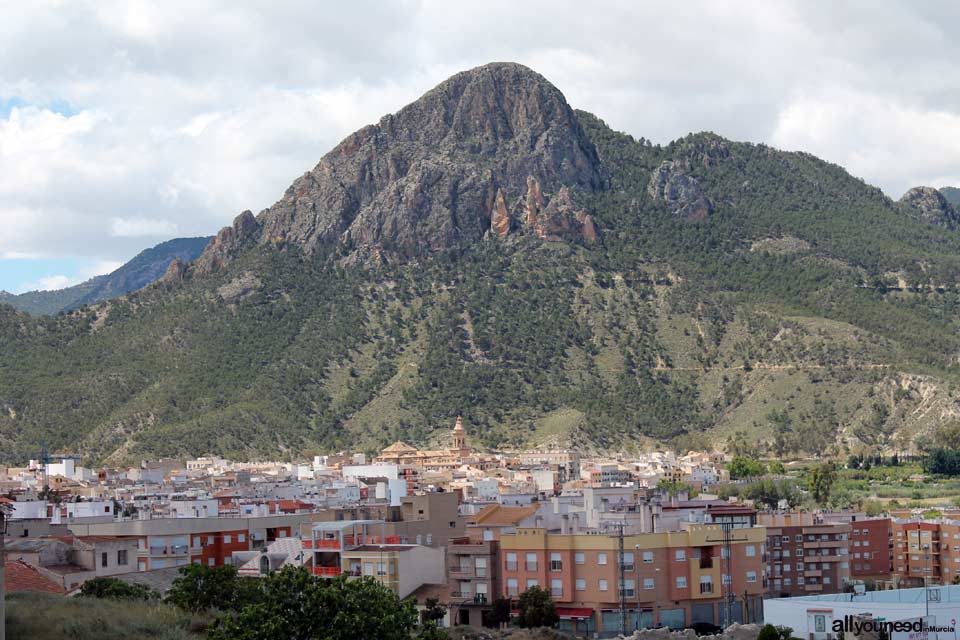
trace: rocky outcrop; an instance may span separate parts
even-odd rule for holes
[[[590,243],[597,241],[597,231],[591,217],[585,210],[577,209],[569,190],[565,187],[561,187],[559,191],[535,217],[532,228],[536,236],[544,240],[554,241],[563,240],[581,240]]]
[[[223,228],[209,244],[195,263],[195,269],[198,274],[207,274],[219,270],[236,255],[244,249],[258,242],[262,236],[262,229],[260,223],[248,209],[234,219],[232,226]]]
[[[909,189],[897,203],[910,214],[915,216],[925,223],[954,229],[960,226],[960,211],[949,202],[943,193],[934,188],[921,186]]]
[[[502,238],[524,225],[534,227],[533,219],[548,206],[546,195],[565,187],[573,194],[605,189],[607,181],[596,150],[560,91],[538,74],[516,63],[493,63],[455,75],[403,109],[349,136],[322,158],[316,167],[296,180],[277,203],[258,215],[257,241],[261,243],[292,243],[309,253],[323,245],[338,244],[348,247],[376,247],[382,255],[401,259],[481,240],[487,232]],[[213,270],[226,259],[240,234],[235,225],[218,235],[197,269]],[[572,213],[567,236],[586,228],[596,237],[592,223],[578,222]],[[522,199],[527,211],[518,216],[513,204]]]
[[[160,278],[160,282],[167,284],[175,284],[180,282],[183,280],[186,270],[186,266],[182,259],[178,257],[171,261],[164,275]]]
[[[511,222],[506,206],[502,189],[498,189],[491,213],[491,218],[490,227],[492,232],[501,237],[505,237],[509,233]]]
[[[647,191],[651,198],[665,202],[673,215],[684,220],[698,221],[707,219],[712,212],[714,206],[706,196],[698,181],[690,172],[690,160],[664,160],[659,167],[652,172]]]

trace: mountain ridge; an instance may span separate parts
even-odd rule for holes
[[[189,262],[197,258],[211,239],[209,236],[168,240],[140,252],[133,258],[110,273],[94,277],[80,284],[58,290],[32,291],[16,295],[0,290],[0,304],[8,304],[20,310],[36,315],[49,315],[86,305],[95,304],[137,290],[154,282],[162,276],[171,261],[178,259]]]
[[[592,451],[649,446],[751,446],[779,455],[825,455],[871,448],[908,450],[917,436],[960,414],[957,384],[960,233],[930,224],[838,166],[807,155],[698,132],[661,146],[614,131],[594,115],[572,109],[531,70],[502,64],[465,71],[399,112],[347,138],[257,217],[243,211],[192,264],[174,263],[162,279],[138,292],[56,318],[32,319],[0,305],[0,441],[7,459],[31,456],[42,440],[107,462],[207,451],[246,458],[358,447],[371,452],[395,439],[429,443],[459,413],[477,443],[493,447],[555,442]]]

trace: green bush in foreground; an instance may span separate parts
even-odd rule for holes
[[[130,584],[115,578],[105,577],[99,577],[87,581],[81,586],[80,595],[85,597],[110,598],[121,600],[138,600],[147,601],[160,599],[159,593],[144,585],[136,584]]]

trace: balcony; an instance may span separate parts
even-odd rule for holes
[[[804,591],[809,592],[819,592],[823,590],[823,585],[818,583],[816,584],[804,584]]]
[[[318,567],[313,567],[313,574],[318,576],[329,577],[335,577],[341,575],[342,571],[340,567],[327,567],[322,566]]]
[[[822,575],[822,570],[807,570],[803,572],[804,577],[821,577]]]
[[[316,541],[314,548],[319,551],[322,550],[340,550],[340,544],[338,540],[334,539],[320,539]]]
[[[828,541],[807,542],[803,545],[805,549],[824,549],[841,548],[846,546],[846,541],[834,540],[830,540]]]
[[[470,566],[451,565],[449,568],[449,573],[450,577],[457,578],[470,578],[474,577],[474,572]]]

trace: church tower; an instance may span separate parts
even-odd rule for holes
[[[461,454],[466,454],[469,450],[467,446],[466,433],[462,423],[462,417],[458,416],[454,427],[452,431],[452,449]]]

